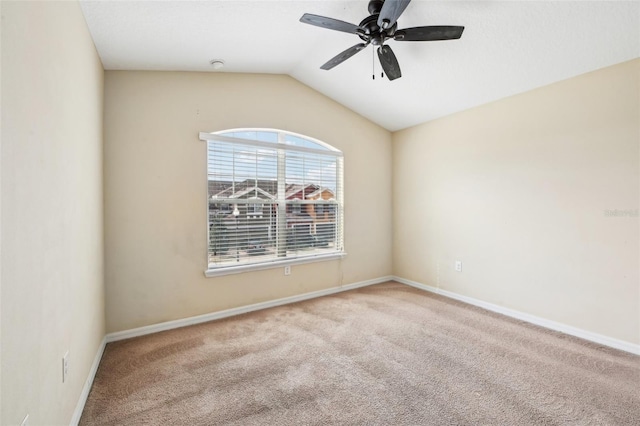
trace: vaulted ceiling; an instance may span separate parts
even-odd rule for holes
[[[322,15],[357,24],[368,15],[368,1],[309,0],[107,1],[81,0],[81,6],[100,57],[106,70],[165,70],[287,74],[386,128],[394,131],[640,56],[640,1],[437,1],[413,0],[398,21],[398,28],[432,25],[461,25],[466,27],[460,41],[410,42],[389,41],[399,61],[403,77],[393,81],[380,77],[380,67],[372,45],[328,72],[319,67],[340,52],[361,41],[356,35],[319,28],[298,22],[303,13]],[[224,59],[225,67],[215,71],[210,64],[211,59]],[[371,79],[374,66],[377,76]]]

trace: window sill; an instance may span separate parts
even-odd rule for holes
[[[286,266],[320,262],[334,260],[342,259],[346,257],[346,253],[335,253],[323,255],[298,258],[288,260],[276,261],[265,263],[244,265],[238,266],[207,269],[204,273],[206,277],[216,277],[247,272],[279,268]]]

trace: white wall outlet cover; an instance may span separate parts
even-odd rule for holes
[[[455,264],[455,270],[459,272],[463,271],[462,270],[462,262],[460,261],[456,261]]]
[[[286,275],[290,275],[291,271],[291,266],[285,266],[284,269],[284,274]]]

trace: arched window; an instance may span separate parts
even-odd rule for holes
[[[290,132],[270,129],[235,129],[212,133],[200,133],[200,139],[207,141],[208,225],[208,264],[207,277],[295,263],[332,259],[343,256],[343,159],[342,152],[323,142]]]

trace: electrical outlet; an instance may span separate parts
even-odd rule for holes
[[[461,272],[462,270],[462,262],[458,260],[456,260],[455,263],[455,269],[457,272]]]
[[[63,357],[62,360],[62,379],[63,383],[65,383],[67,379],[67,377],[69,373],[69,352],[67,351]]]
[[[284,269],[284,275],[287,276],[291,274],[291,266],[285,266]]]
[[[27,414],[24,418],[20,425],[21,426],[28,426],[29,422],[28,419],[29,421],[29,414]]]

